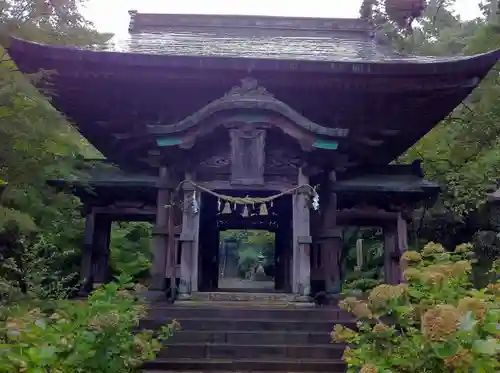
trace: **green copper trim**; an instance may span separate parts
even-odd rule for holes
[[[176,138],[172,138],[164,137],[165,138],[160,138],[156,139],[157,145],[160,147],[166,147],[178,145],[182,144],[182,140]]]
[[[339,143],[337,141],[320,139],[315,139],[317,140],[313,143],[313,147],[321,149],[332,150],[337,150],[338,148]]]

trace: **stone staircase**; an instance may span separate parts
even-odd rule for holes
[[[212,296],[204,294],[208,300],[177,301],[174,305],[159,302],[152,305],[148,317],[141,322],[141,326],[150,329],[155,329],[173,319],[178,320],[182,328],[167,344],[155,361],[147,362],[144,367],[145,371],[163,372],[167,371],[198,372],[321,372],[338,373],[346,371],[342,360],[343,346],[332,344],[330,340],[330,332],[336,323],[348,324],[352,326],[355,324],[350,315],[334,307],[328,308],[316,308],[309,303],[284,301],[283,299],[272,300],[277,294],[269,294],[267,298],[261,294],[254,299],[242,293],[239,301],[232,301],[226,296]]]

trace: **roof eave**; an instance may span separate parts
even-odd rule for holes
[[[65,62],[75,67],[80,63],[84,64],[88,67],[93,66],[105,65],[136,68],[152,68],[213,69],[222,70],[245,69],[249,71],[297,71],[321,73],[343,73],[359,75],[378,74],[392,76],[456,74],[461,75],[477,75],[484,76],[494,65],[500,57],[500,49],[473,56],[453,57],[436,60],[394,59],[365,61],[352,59],[341,59],[329,61],[317,60],[277,59],[237,57],[145,54],[128,52],[103,51],[70,47],[48,45],[17,39],[13,39],[8,51],[16,63],[22,62],[26,65],[28,61],[41,59],[57,63],[63,67]]]

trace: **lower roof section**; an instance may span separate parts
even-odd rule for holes
[[[363,203],[389,209],[394,205],[413,205],[427,201],[432,201],[441,190],[438,184],[424,179],[415,172],[416,168],[410,165],[399,165],[397,166],[387,166],[380,172],[370,172],[357,176],[349,175],[335,182],[332,189],[339,199],[339,208],[351,208]],[[145,174],[135,174],[127,173],[111,167],[104,168],[97,166],[89,170],[88,179],[70,181],[66,180],[52,180],[48,183],[55,187],[70,187],[73,193],[85,202],[100,205],[105,205],[128,201],[140,202],[145,205],[155,205],[157,192],[160,185],[158,177]],[[180,185],[173,181],[169,188],[176,189]],[[241,193],[240,189],[234,193]]]

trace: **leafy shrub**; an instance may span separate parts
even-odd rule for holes
[[[421,253],[413,251],[404,253],[401,264],[405,267],[404,276],[407,283],[396,285],[379,285],[371,291],[366,302],[350,297],[341,302],[342,308],[353,313],[358,319],[358,330],[354,331],[337,324],[331,336],[334,341],[349,344],[344,353],[344,360],[349,368],[348,372],[365,373],[420,373],[468,373],[473,372],[494,373],[500,370],[500,281],[490,284],[485,289],[473,290],[468,282],[471,269],[471,245],[459,245],[453,253],[445,252],[442,246],[431,242],[425,246]]]
[[[0,330],[0,372],[5,373],[78,373],[127,373],[136,372],[143,361],[154,359],[161,347],[161,342],[169,338],[179,326],[175,321],[161,328],[157,337],[152,331],[134,332],[147,309],[146,303],[140,297],[137,289],[132,289],[122,283],[109,283],[97,290],[86,300],[78,301],[62,300],[38,308],[18,306],[14,308],[4,309]]]
[[[344,288],[344,292],[348,293],[354,290],[358,290],[362,292],[365,292],[374,288],[382,283],[382,281],[380,280],[375,279],[371,278],[361,278],[354,280],[345,284]]]
[[[78,273],[72,271],[71,263],[76,252],[72,250],[61,250],[53,244],[47,234],[40,234],[35,238],[31,240],[15,230],[10,232],[10,242],[3,248],[0,242],[0,303],[8,304],[37,299],[61,299],[66,297],[78,288]]]

